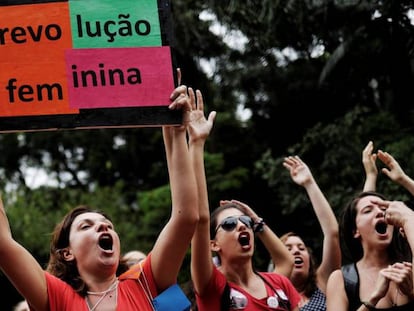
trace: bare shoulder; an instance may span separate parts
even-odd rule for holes
[[[335,269],[330,275],[328,279],[327,286],[327,292],[329,292],[331,290],[337,292],[340,290],[344,290],[344,281],[343,274],[341,270],[342,269]]]
[[[333,271],[330,275],[328,281],[335,282],[339,281],[343,282],[343,276],[342,271],[341,269],[337,269]]]
[[[327,300],[327,311],[335,310],[336,311],[343,311],[347,310],[348,306],[348,301],[345,290],[344,284],[344,280],[343,275],[341,269],[337,269],[331,273],[328,279],[326,296]]]

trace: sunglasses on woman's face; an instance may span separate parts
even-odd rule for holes
[[[234,230],[237,226],[238,220],[252,230],[254,223],[251,217],[244,215],[240,215],[242,216],[230,216],[222,220],[222,222],[217,226],[215,230],[214,235],[215,236],[217,232],[220,227],[224,230],[228,232],[230,232]]]

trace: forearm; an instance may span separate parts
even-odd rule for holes
[[[414,180],[407,175],[405,173],[402,178],[396,182],[399,184],[403,187],[408,191],[414,196]]]
[[[411,250],[411,253],[414,254],[414,215],[412,215],[408,218],[407,218],[403,226],[404,233]],[[412,274],[413,274],[413,278],[412,278],[414,281],[414,270],[413,268]],[[412,261],[413,266],[414,268],[414,255]]]
[[[172,214],[180,217],[181,219],[188,218],[192,219],[194,216],[198,216],[198,210],[195,208],[197,200],[196,187],[196,183],[193,169],[189,154],[185,131],[170,128],[165,140],[167,144],[166,146],[167,162],[169,174],[172,200]]]
[[[294,264],[294,258],[287,248],[275,233],[265,224],[262,232],[256,233],[269,253],[274,264],[274,271],[283,275],[289,278],[293,268]]]
[[[209,209],[208,192],[206,178],[204,160],[204,150],[205,140],[200,140],[194,141],[190,141],[189,150],[196,181],[199,207],[199,213],[200,219],[208,220],[210,216],[209,213]]]
[[[172,204],[171,215],[170,219],[161,232],[152,250],[152,255],[151,266],[155,281],[159,289],[163,290],[173,284],[176,280],[184,258],[187,252],[198,221],[198,209],[197,202],[196,183],[193,170],[190,159],[185,133],[175,128],[164,128],[164,137],[168,169],[170,180],[170,188]]]
[[[320,225],[324,235],[331,234],[337,234],[339,230],[338,223],[336,218],[329,203],[316,182],[311,182],[313,183],[308,183],[305,187],[306,190],[311,203]]]
[[[209,232],[210,228],[209,223],[210,225],[209,217],[210,218],[208,197],[208,193],[204,162],[204,146],[205,142],[203,139],[197,140],[190,140],[190,154],[196,179],[200,218],[191,242],[191,272],[194,289],[201,295],[209,282],[213,269],[210,247],[210,237]]]
[[[363,191],[376,191],[377,174],[367,174],[366,177],[363,188]]]

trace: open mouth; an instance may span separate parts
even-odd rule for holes
[[[375,230],[380,234],[385,234],[387,230],[387,224],[383,222],[378,222],[375,226]]]
[[[113,247],[113,241],[111,236],[106,234],[105,234],[101,236],[98,243],[101,248],[106,251],[111,251]]]
[[[294,260],[294,264],[297,265],[303,264],[303,259],[299,257],[295,257]]]
[[[241,245],[241,246],[245,247],[243,246],[249,246],[250,242],[250,235],[247,233],[241,233],[239,236],[238,240]]]

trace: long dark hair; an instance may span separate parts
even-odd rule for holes
[[[355,262],[361,259],[363,255],[363,248],[359,239],[354,238],[354,234],[356,230],[356,219],[357,211],[356,206],[361,199],[368,196],[375,196],[381,199],[386,200],[385,196],[374,191],[364,191],[366,192],[361,192],[352,198],[343,208],[340,219],[340,235],[342,243],[343,254],[350,256],[351,261]],[[389,257],[393,262],[400,261],[411,261],[411,253],[406,240],[401,237],[398,228],[394,228],[393,237],[391,242],[387,249]]]
[[[86,205],[80,205],[65,215],[61,222],[56,225],[52,234],[50,246],[50,255],[48,264],[46,270],[53,275],[69,284],[75,291],[84,296],[85,296],[88,289],[86,284],[81,278],[78,271],[76,261],[69,261],[65,260],[63,252],[69,245],[70,230],[73,222],[76,217],[82,214],[91,212],[100,214],[110,220],[110,218],[104,213],[94,209]],[[117,271],[117,276],[128,269],[124,262],[120,262]]]
[[[306,248],[309,254],[309,265],[308,276],[306,280],[305,285],[303,289],[301,289],[305,295],[306,297],[310,297],[314,292],[317,288],[316,279],[317,264],[316,259],[312,250],[310,247],[306,246]],[[288,232],[282,235],[280,239],[284,244],[288,238],[293,236],[299,238],[303,240],[301,236],[292,231],[293,232]]]

